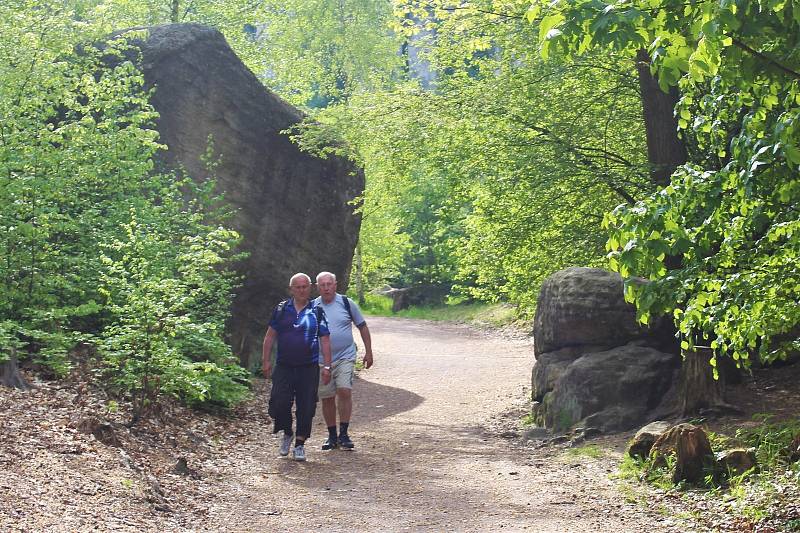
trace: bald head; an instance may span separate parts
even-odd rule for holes
[[[289,286],[292,287],[296,285],[298,280],[305,280],[310,286],[311,282],[311,278],[306,274],[301,272],[302,273],[297,273],[293,275],[290,279],[290,281]]]
[[[322,279],[327,278],[331,278],[329,279],[333,282],[337,282],[335,274],[334,274],[330,272],[324,271],[317,274],[316,278],[316,282],[319,283]]]
[[[299,310],[303,308],[308,302],[311,289],[311,280],[309,276],[303,273],[297,273],[290,278],[290,282],[289,289],[293,299],[295,307]]]

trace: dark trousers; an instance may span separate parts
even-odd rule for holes
[[[288,433],[292,433],[292,404],[296,401],[297,435],[303,437],[310,437],[312,421],[315,414],[320,371],[319,366],[315,364],[293,367],[276,363],[272,373],[272,387],[269,402],[268,414],[274,421],[273,433],[283,430]]]

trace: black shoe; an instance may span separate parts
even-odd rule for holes
[[[331,437],[328,437],[323,443],[321,449],[324,451],[330,450],[338,448],[339,444],[335,438],[331,440]]]
[[[338,442],[338,446],[343,449],[350,450],[354,449],[354,444],[347,434],[339,435]]]

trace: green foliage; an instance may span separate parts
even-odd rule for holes
[[[301,145],[308,149],[341,137],[340,150],[364,166],[367,178],[362,236],[365,269],[382,254],[370,254],[376,243],[407,235],[402,261],[392,269],[377,269],[385,278],[369,280],[372,287],[383,283],[455,285],[460,294],[487,301],[511,301],[525,316],[532,316],[540,282],[555,270],[576,264],[595,265],[602,263],[604,236],[599,226],[603,214],[622,200],[641,197],[652,191],[647,175],[636,80],[632,62],[602,53],[582,63],[544,62],[537,57],[534,34],[515,2],[497,2],[487,10],[472,4],[409,1],[399,4],[397,25],[437,77],[433,88],[412,79],[381,92],[353,94],[345,106],[323,109],[298,134]]]
[[[800,419],[784,421],[772,421],[772,415],[760,414],[752,417],[760,423],[752,428],[741,428],[736,431],[735,438],[745,446],[756,448],[756,460],[760,466],[769,470],[776,470],[790,466],[787,454],[788,447],[796,436],[800,434]]]
[[[662,87],[678,85],[683,95],[677,110],[680,128],[695,135],[699,150],[707,154],[674,173],[671,185],[634,206],[621,206],[606,218],[610,264],[626,278],[626,298],[636,302],[642,322],[659,313],[673,313],[684,338],[684,349],[691,349],[694,343],[708,342],[718,355],[729,355],[746,367],[753,352],[763,361],[772,361],[800,348],[795,329],[800,319],[797,303],[800,292],[800,246],[797,203],[800,198],[800,130],[797,126],[800,109],[800,13],[793,2],[728,2],[706,1],[657,5],[645,0],[610,4],[599,2],[555,2],[547,6],[533,1],[529,16],[542,18],[542,52],[580,53],[597,46],[631,54],[642,47],[649,52]]]
[[[266,85],[294,104],[318,107],[337,101],[344,101],[355,92],[380,88],[388,84],[401,66],[400,43],[388,25],[392,12],[391,3],[377,0],[262,0],[255,2],[244,0],[148,0],[143,2],[128,0],[82,0],[81,17],[102,25],[107,31],[142,25],[146,26],[173,22],[205,24],[220,29],[239,56]]]
[[[97,343],[106,380],[121,393],[132,397],[137,417],[165,393],[193,402],[209,401],[228,405],[242,398],[247,389],[222,337],[235,280],[228,270],[238,236],[223,226],[225,210],[213,193],[214,181],[196,187],[189,179],[154,172],[154,154],[160,148],[153,124],[156,115],[148,101],[141,72],[127,57],[125,41],[108,42],[103,51],[87,45],[106,33],[105,21],[86,20],[96,3],[70,3],[11,0],[0,6],[0,258],[0,357],[6,358],[13,347],[21,360],[40,365],[59,377],[71,368],[70,351],[79,341]]]
[[[359,306],[363,313],[368,315],[387,316],[391,315],[392,311],[391,311],[393,302],[391,298],[386,296],[368,293],[365,296],[365,303]],[[350,297],[355,299],[356,296],[352,291],[348,293]]]
[[[176,185],[171,187],[173,196],[142,217],[132,208],[129,222],[124,225],[125,237],[105,245],[102,257],[101,291],[114,321],[104,329],[101,350],[110,382],[120,391],[131,395],[136,419],[165,392],[193,403],[206,402],[228,404],[245,396],[246,387],[232,381],[242,376],[231,364],[230,348],[224,343],[221,330],[227,311],[230,283],[221,282],[216,270],[224,261],[237,235],[223,228],[210,229],[203,235],[184,236],[177,242],[168,230],[180,225],[182,213],[170,210],[170,200],[179,206],[181,189]]]
[[[340,0],[335,2],[328,0],[266,0],[259,5],[258,63],[255,71],[261,73],[265,84],[294,104],[319,107],[346,100],[357,92],[378,90],[388,85],[401,67],[402,57],[397,53],[401,44],[388,25],[392,12],[392,3],[379,0]]]
[[[91,36],[48,3],[32,11],[26,2],[5,3],[0,14],[2,64],[11,67],[0,70],[0,129],[0,227],[2,231],[0,274],[4,282],[1,288],[0,315],[15,343],[61,375],[67,370],[66,352],[90,326],[103,318],[96,291],[98,283],[98,244],[105,238],[101,228],[113,225],[123,199],[135,195],[140,188],[139,178],[153,167],[149,155],[155,145],[155,132],[143,126],[154,118],[141,89],[142,79],[129,61],[101,73],[96,50],[88,49],[79,57],[71,52],[79,38]],[[111,45],[109,55],[119,49]]]

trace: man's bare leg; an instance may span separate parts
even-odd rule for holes
[[[322,406],[323,416],[327,427],[336,426],[336,396],[328,398],[322,398]]]
[[[339,417],[339,421],[342,422],[349,423],[352,411],[352,393],[351,389],[341,388],[336,391],[337,406]],[[326,424],[328,421],[326,417]],[[335,424],[335,417],[333,421]]]

